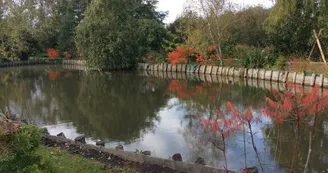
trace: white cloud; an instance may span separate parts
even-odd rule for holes
[[[184,5],[185,4],[187,0],[159,0],[158,6],[158,10],[161,11],[168,11],[169,13],[169,14],[165,21],[167,23],[173,22],[176,18],[176,17],[182,13]],[[260,5],[258,4],[262,5],[266,7],[268,7],[272,6],[272,1],[270,0],[232,0],[232,2],[239,5],[244,6],[251,5],[249,6]]]

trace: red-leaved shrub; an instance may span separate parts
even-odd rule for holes
[[[53,48],[49,48],[48,50],[47,48],[47,54],[49,58],[55,58],[59,57],[60,53],[59,55],[59,51]]]

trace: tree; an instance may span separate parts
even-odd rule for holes
[[[309,51],[311,44],[312,30],[318,28],[320,21],[326,17],[326,12],[328,9],[327,1],[323,0],[313,1],[315,0],[277,0],[268,18],[265,23],[266,29],[271,39],[273,45],[280,51],[284,53],[293,53],[297,52],[303,54]]]
[[[84,17],[84,13],[86,9],[86,8],[90,2],[90,0],[81,0],[83,1],[75,0],[70,1],[64,0],[60,0],[59,3],[58,7],[59,29],[59,33],[57,43],[58,41],[58,47],[61,52],[65,52],[65,51],[73,53],[75,53],[75,46],[74,42],[75,34],[75,29],[76,27]]]
[[[225,13],[225,11],[229,10],[230,6],[229,5],[226,1],[222,0],[191,0],[188,3],[191,5],[187,8],[193,11],[194,11],[204,18],[204,21],[207,27],[207,30],[205,30],[209,35],[210,40],[211,44],[215,46],[216,48],[216,53],[219,57],[223,58],[222,51],[222,43],[224,42],[225,38],[226,26],[222,25],[220,25],[221,15]],[[222,66],[222,61],[220,58],[221,64]]]
[[[267,18],[269,14],[270,10],[264,8],[260,6],[256,6],[258,7],[252,7],[244,9],[235,13],[231,12],[229,12],[222,15],[224,16],[228,15],[226,21],[228,22],[228,33],[229,31],[231,36],[231,40],[230,42],[237,44],[253,46],[258,46],[263,47],[268,45],[267,35],[266,34],[263,25],[264,22]],[[229,14],[231,17],[228,16]]]
[[[162,23],[163,17],[159,13],[155,11],[155,7],[156,1],[150,1],[136,0],[132,1],[128,0],[112,0],[108,1],[102,0],[95,0],[90,5],[85,14],[85,18],[83,20],[77,27],[76,43],[79,55],[87,61],[88,65],[102,69],[105,68],[127,68],[132,67],[146,54],[147,50],[158,50],[159,47],[164,27]]]

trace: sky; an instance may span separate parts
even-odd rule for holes
[[[169,13],[169,14],[165,21],[166,23],[170,23],[174,21],[175,20],[177,16],[181,14],[183,10],[183,7],[187,0],[159,0],[158,6],[158,10],[161,11],[168,11]],[[232,2],[241,5],[245,5],[245,6],[249,5],[252,6],[260,4],[266,7],[268,7],[272,6],[272,2],[269,0],[232,0]]]

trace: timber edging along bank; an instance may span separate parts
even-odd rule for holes
[[[4,62],[0,63],[0,67],[13,67],[20,66],[37,65],[58,64],[62,64],[62,62],[57,60],[43,59],[39,59],[41,60],[36,60],[20,61]]]
[[[173,160],[157,158],[140,154],[132,152],[119,150],[115,149],[101,147],[87,144],[84,144],[60,137],[47,135],[43,135],[45,139],[50,140],[56,143],[57,144],[66,144],[75,145],[84,148],[84,149],[93,150],[106,153],[117,156],[121,158],[129,161],[149,164],[158,165],[164,167],[168,167],[172,169],[180,172],[201,173],[226,173],[226,171],[224,170],[219,169],[207,166],[205,166],[197,164],[190,164],[182,162],[174,161]],[[236,172],[228,171],[230,173],[234,173]]]
[[[85,66],[86,64],[85,60],[63,60],[62,63],[64,65],[74,65]]]
[[[213,66],[201,65],[181,64],[173,65],[164,63],[158,64],[139,63],[137,69],[140,70],[153,71],[176,72],[200,74],[211,75],[216,75],[236,77],[242,78],[271,81],[280,83],[284,83],[289,82],[294,84],[298,84],[308,86],[312,86],[317,85],[324,88],[328,88],[328,78],[321,74],[315,74],[291,72],[278,70],[278,71],[269,70],[261,69],[252,69],[231,67]]]

